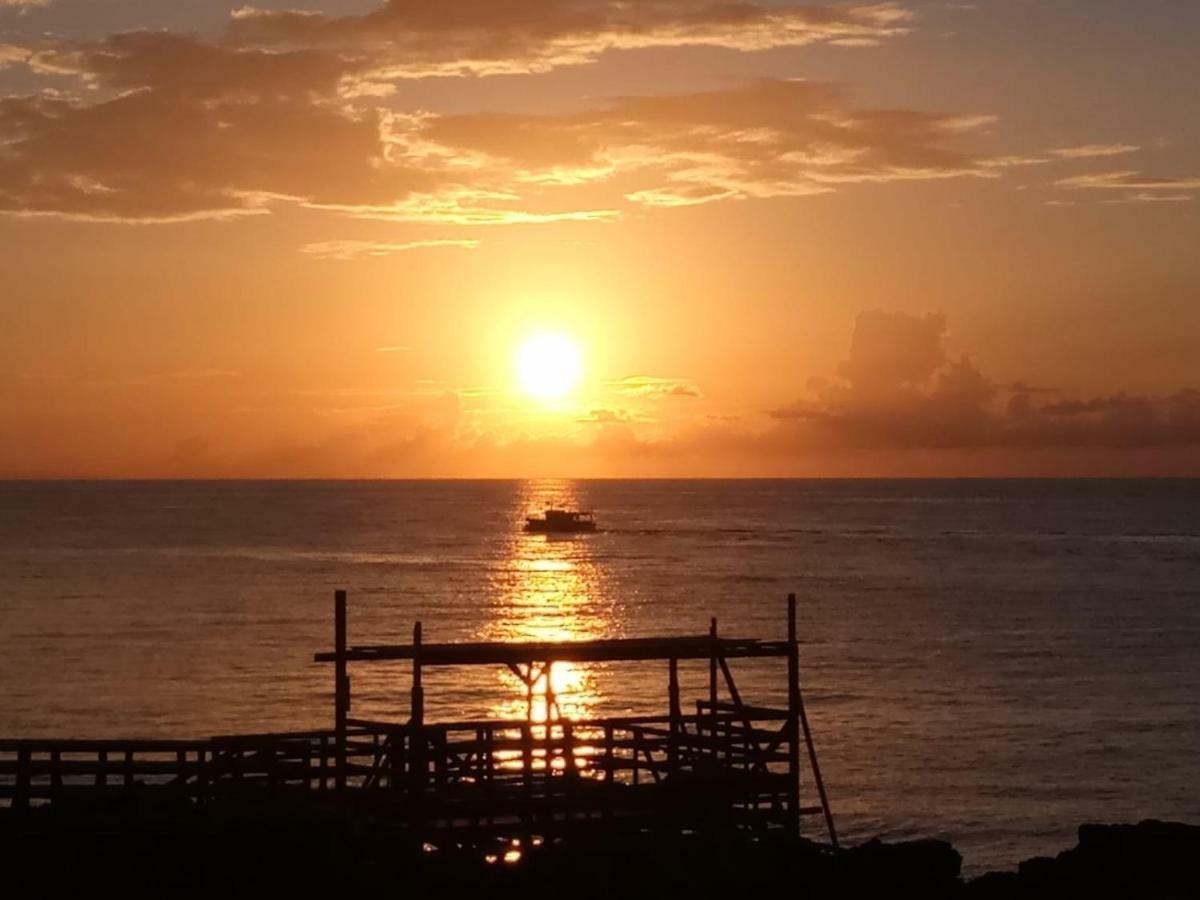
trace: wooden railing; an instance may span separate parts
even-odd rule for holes
[[[786,824],[798,815],[821,809],[790,809],[786,711],[701,702],[694,715],[632,717],[543,723],[497,720],[411,725],[349,719],[343,755],[333,731],[217,737],[205,740],[14,740],[0,741],[0,804],[21,807],[139,791],[170,792],[189,802],[202,803],[248,791],[337,791],[340,760],[347,796],[368,793],[427,832],[514,826],[526,831],[614,817],[668,821],[721,813],[723,821],[763,828]]]
[[[115,794],[124,791],[152,789],[203,802],[230,790],[253,787],[323,790],[333,789],[337,757],[333,731],[306,732],[219,737],[197,740],[0,740],[0,804],[20,807],[64,800],[81,795]],[[347,773],[361,782],[374,770],[375,736],[356,731],[348,742]]]

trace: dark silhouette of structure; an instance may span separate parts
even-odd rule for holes
[[[0,798],[16,808],[86,796],[95,799],[136,789],[181,797],[196,805],[248,794],[317,794],[335,804],[363,805],[403,828],[414,841],[480,845],[497,839],[542,840],[570,834],[756,832],[798,836],[803,816],[820,816],[830,845],[837,847],[837,837],[803,703],[799,675],[795,596],[788,597],[788,638],[782,641],[722,637],[713,618],[707,635],[554,642],[426,643],[418,622],[411,645],[348,645],[346,593],[335,593],[334,650],[315,654],[315,661],[333,664],[335,722],[332,731],[226,736],[197,741],[127,740],[0,740]],[[561,716],[550,675],[555,663],[652,663],[666,663],[666,714],[573,720]],[[506,666],[520,678],[528,691],[529,715],[523,719],[427,722],[422,672],[442,666]],[[401,660],[412,662],[411,713],[406,722],[353,719],[349,665]],[[779,709],[745,703],[735,683],[731,660],[773,658],[786,661],[788,707]],[[708,661],[708,694],[686,713],[680,696],[679,663],[686,659]],[[533,720],[535,685],[545,682],[545,720]],[[801,804],[804,784],[813,787],[813,803]]]
[[[771,895],[1000,900],[1073,896],[1169,899],[1196,896],[1200,826],[1147,821],[1134,826],[1081,826],[1078,847],[963,883],[960,856],[946,841],[871,842],[840,850],[820,776],[799,684],[794,597],[789,597],[787,641],[721,638],[713,621],[707,635],[541,643],[424,643],[418,623],[411,645],[348,645],[346,594],[336,592],[334,650],[315,655],[335,670],[335,728],[301,733],[228,736],[199,741],[0,740],[0,869],[13,896],[52,896],[104,886],[127,896],[247,896],[403,888],[413,895],[519,897],[568,887],[573,897]],[[666,715],[573,720],[562,717],[552,692],[545,694],[545,719],[427,722],[422,674],[430,666],[508,666],[526,683],[532,713],[534,688],[558,662],[667,663]],[[412,663],[412,713],[405,723],[372,722],[351,718],[350,664],[406,659]],[[729,660],[771,657],[787,660],[787,709],[754,706],[742,701]],[[708,696],[684,714],[677,671],[682,660],[708,661]],[[828,844],[798,838],[801,820],[822,815]],[[801,806],[801,789],[811,784],[819,803]]]

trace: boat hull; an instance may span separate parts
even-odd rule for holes
[[[574,533],[588,533],[597,530],[594,522],[557,523],[548,523],[542,520],[528,520],[523,529],[529,533],[544,533],[551,534]]]

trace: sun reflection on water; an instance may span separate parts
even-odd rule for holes
[[[520,530],[525,516],[541,512],[547,505],[573,509],[583,506],[577,486],[571,481],[544,481],[525,484],[515,503],[513,534],[509,540],[505,562],[494,570],[490,583],[490,616],[478,635],[483,640],[522,641],[569,641],[616,635],[618,628],[615,604],[593,550],[594,535],[558,536],[527,534]],[[501,699],[491,707],[493,716],[509,719],[530,717],[534,722],[583,719],[592,716],[602,698],[598,682],[599,667],[559,660],[546,673],[540,664],[533,667],[532,697],[516,673],[501,671]]]

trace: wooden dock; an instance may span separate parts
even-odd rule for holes
[[[251,795],[306,794],[321,802],[359,805],[402,824],[417,845],[449,841],[478,844],[498,839],[537,840],[583,832],[698,832],[734,829],[800,834],[804,818],[817,817],[830,844],[837,847],[837,837],[804,707],[799,675],[795,596],[788,596],[788,640],[767,641],[719,636],[715,618],[703,635],[555,642],[427,643],[418,622],[411,645],[348,645],[347,597],[339,590],[334,603],[334,650],[315,654],[315,662],[333,664],[334,720],[332,729],[296,733],[225,736],[199,740],[0,740],[0,804],[19,810],[42,804],[95,803],[135,796],[202,804]],[[664,663],[666,711],[660,715],[577,719],[563,718],[550,688],[552,667],[558,662],[651,664]],[[506,666],[527,686],[530,716],[520,719],[426,722],[422,671],[434,666]],[[352,718],[350,664],[410,660],[412,669],[410,717],[399,723]],[[772,708],[745,703],[735,683],[731,660],[774,657],[786,661],[787,708]],[[708,694],[684,711],[677,671],[681,660],[708,660]],[[532,720],[534,689],[544,679],[546,720]]]

